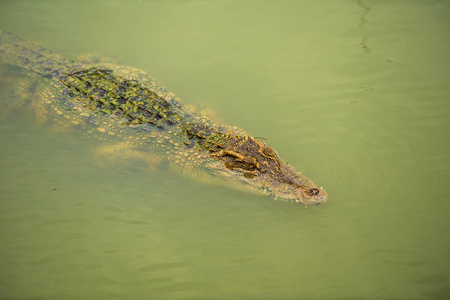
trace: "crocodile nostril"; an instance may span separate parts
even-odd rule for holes
[[[318,191],[320,190],[316,188],[312,188],[307,191],[306,192],[307,195],[312,196],[318,195],[320,191]]]

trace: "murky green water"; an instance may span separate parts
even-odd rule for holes
[[[196,182],[167,171],[152,172],[135,165],[98,166],[94,160],[92,143],[81,136],[64,135],[37,123],[29,109],[18,110],[0,118],[0,299],[447,299],[450,294],[449,178],[450,172],[450,2],[442,1],[140,1],[0,1],[0,28],[39,43],[67,57],[96,52],[147,71],[188,103],[210,109],[225,123],[239,126],[255,136],[265,137],[283,158],[327,190],[330,201],[318,207],[309,208],[244,193],[225,187]],[[5,82],[1,84],[0,103],[10,100]]]

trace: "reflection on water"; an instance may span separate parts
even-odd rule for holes
[[[362,16],[361,14],[360,22],[358,27],[362,29],[365,29],[365,26],[368,22],[366,18],[366,15],[370,12],[371,8],[370,6],[363,4],[361,0],[357,0],[357,2],[358,6],[362,8],[364,10]],[[366,36],[362,38],[361,45],[362,50],[363,48],[364,53],[368,54],[372,52],[371,48],[368,45],[367,46],[369,37]]]

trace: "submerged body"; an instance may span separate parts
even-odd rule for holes
[[[112,142],[116,146],[107,148],[115,154],[142,158],[150,162],[166,159],[171,166],[188,175],[198,178],[234,179],[232,184],[253,188],[278,198],[308,205],[315,205],[326,201],[327,195],[324,190],[283,161],[274,150],[263,142],[247,135],[244,131],[233,127],[216,124],[207,117],[185,108],[175,96],[168,92],[149,76],[140,70],[108,63],[96,63],[89,61],[76,62],[62,57],[40,46],[4,32],[0,31],[0,68],[18,68],[34,83],[26,87],[34,92],[28,95],[39,119],[55,122],[59,127],[73,129],[91,134],[95,133],[102,140]]]

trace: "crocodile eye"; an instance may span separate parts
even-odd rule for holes
[[[256,167],[258,166],[253,163],[249,162],[242,159],[236,159],[228,158],[225,163],[225,166],[230,169],[234,169],[238,168],[243,170],[246,171],[253,171],[258,168]]]
[[[244,163],[241,163],[239,167],[245,170],[251,171],[256,169],[256,166],[254,164],[246,162],[242,162]]]
[[[306,191],[306,193],[307,195],[312,196],[318,195],[320,191],[318,191],[320,190],[316,188],[312,188]]]
[[[272,149],[266,146],[265,147],[264,146],[262,150],[263,154],[264,154],[268,156],[273,157],[274,155],[274,153]]]
[[[250,179],[255,177],[256,175],[256,174],[248,172],[245,172],[244,171],[243,176]]]

